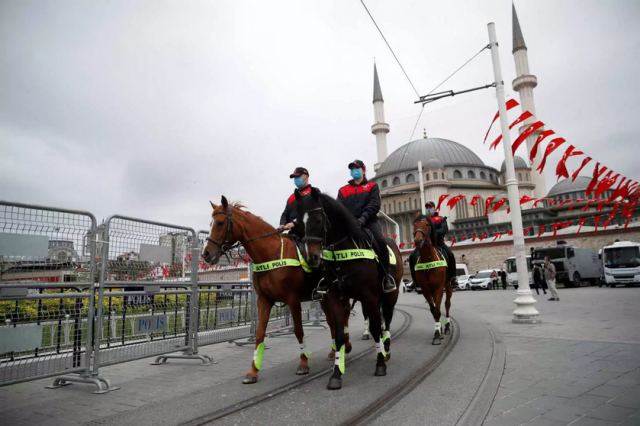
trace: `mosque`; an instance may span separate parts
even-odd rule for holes
[[[377,71],[374,63],[374,79],[373,102],[375,122],[370,128],[376,138],[377,154],[374,179],[380,188],[383,212],[400,225],[400,243],[410,244],[412,240],[412,229],[414,216],[421,208],[418,171],[418,161],[422,161],[425,200],[434,200],[436,204],[441,194],[457,194],[478,195],[482,198],[472,207],[469,199],[463,199],[452,210],[443,205],[441,214],[448,217],[450,231],[449,236],[459,241],[475,234],[493,236],[495,232],[506,232],[511,225],[505,209],[485,215],[485,201],[488,196],[507,197],[505,181],[505,163],[498,169],[484,163],[480,157],[462,144],[448,139],[429,137],[425,134],[422,138],[406,143],[388,155],[386,137],[390,130],[389,124],[385,122],[384,101]],[[541,151],[531,164],[516,155],[514,163],[520,194],[538,198],[548,197],[560,201],[571,199],[587,198],[585,192],[591,177],[579,177],[574,181],[562,180],[547,190],[544,175],[534,171],[542,156]],[[522,111],[527,110],[535,114],[533,90],[537,85],[537,77],[529,72],[527,49],[514,6],[512,10],[513,36],[513,54],[517,75],[512,83],[514,91],[518,92]],[[562,220],[573,219],[595,213],[595,207],[590,207],[586,213],[580,208],[566,206],[560,207],[542,203],[536,208],[526,208],[528,204],[523,205],[522,217],[524,228],[531,226],[537,233],[541,224],[547,225],[550,232],[552,223]],[[541,129],[526,139],[527,151],[531,149]],[[384,221],[385,232],[389,235],[395,233],[390,223]],[[523,123],[520,132],[534,121],[532,117]],[[603,209],[601,214],[605,214],[611,209]]]

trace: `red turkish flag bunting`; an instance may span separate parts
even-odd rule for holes
[[[537,200],[536,199],[527,195],[522,195],[520,198],[520,205],[533,201]]]
[[[593,231],[597,232],[598,231],[598,227],[600,223],[601,217],[601,215],[598,215],[598,216],[593,217],[594,221],[595,230]]]
[[[513,99],[508,99],[505,104],[506,106],[506,110],[508,111],[520,104],[517,101]],[[499,110],[495,115],[486,133],[483,142],[485,144],[489,134],[492,127],[495,122],[499,117]]]
[[[617,173],[616,175],[611,177],[607,177],[600,182],[596,188],[595,193],[596,197],[599,197],[605,192],[612,186],[613,186],[621,174]]]
[[[611,212],[605,221],[603,225],[603,228],[607,228],[610,223],[615,217],[617,214],[621,204],[620,202],[616,202]]]
[[[566,161],[572,156],[583,155],[584,153],[582,151],[576,150],[574,145],[570,145],[565,151],[561,159],[558,163],[556,169],[556,175],[559,177],[569,178],[569,174],[566,165]]]
[[[506,197],[503,197],[495,203],[492,208],[492,212],[495,212],[501,208],[508,200]]]
[[[607,166],[603,166],[601,170],[600,167],[600,163],[596,161],[596,164],[594,168],[592,178],[588,186],[585,191],[587,196],[591,196],[591,194],[593,190],[596,186],[598,181],[603,173],[607,170]]]
[[[544,123],[541,121],[537,121],[526,128],[516,139],[512,145],[512,155],[515,155],[515,153],[521,144],[532,134],[537,130],[544,126]]]
[[[477,204],[479,200],[481,197],[480,195],[474,195],[471,200],[470,203],[471,206],[477,206]]]
[[[524,112],[523,112],[519,118],[512,122],[509,126],[509,130],[512,130],[514,126],[515,126],[528,118],[532,117],[533,116],[530,112],[526,111]],[[490,149],[494,149],[498,146],[502,139],[502,134],[501,134],[496,137],[496,138],[490,145]]]
[[[541,173],[543,172],[545,167],[548,156],[556,150],[560,146],[566,141],[563,137],[558,137],[550,141],[545,150],[544,156],[543,156],[542,160],[538,166],[536,170]]]
[[[452,236],[450,241],[451,243],[451,247],[454,247],[455,243],[456,245],[456,240],[455,236]]]
[[[538,224],[538,232],[537,237],[539,237],[543,234],[544,234],[546,226],[544,224],[540,224],[539,226]]]
[[[577,231],[576,234],[579,234],[586,221],[586,218],[584,217],[580,217],[578,220],[578,224],[579,226]]]
[[[489,211],[490,211],[492,202],[493,202],[496,197],[494,196],[489,196],[485,201],[485,216],[488,215]]]
[[[535,142],[529,154],[529,158],[531,162],[533,162],[537,155],[539,145],[545,138],[551,135],[555,134],[555,131],[548,129],[549,130],[544,130],[538,137]]]
[[[513,233],[512,229],[508,229],[507,231],[507,235],[510,236],[514,235],[513,234]]]
[[[443,194],[439,196],[437,205],[436,210],[440,211],[441,206],[444,201],[449,195],[450,194]]]
[[[582,170],[592,159],[591,157],[587,157],[583,159],[581,165],[572,173],[571,177],[572,181],[574,181]]]
[[[496,232],[494,233],[494,237],[492,241],[492,242],[497,240],[497,239],[501,238],[503,234],[500,232]]]
[[[451,209],[453,209],[457,203],[467,196],[464,195],[466,194],[460,194],[450,198],[447,202],[447,206]]]

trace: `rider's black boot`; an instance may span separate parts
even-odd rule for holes
[[[394,279],[390,274],[386,274],[384,278],[383,279],[383,292],[386,293],[390,293],[396,290],[397,289],[396,284]]]

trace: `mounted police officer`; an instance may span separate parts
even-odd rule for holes
[[[281,216],[279,230],[289,230],[291,234],[301,237],[302,233],[296,220],[297,213],[294,204],[296,200],[294,191],[289,197],[284,210]],[[296,167],[289,177],[292,179],[294,184],[300,195],[305,196],[310,195],[312,187],[309,182],[309,173],[307,169],[303,167]]]
[[[428,201],[425,205],[426,215],[430,220],[435,236],[435,245],[439,248],[446,258],[448,266],[448,273],[450,277],[455,278],[456,274],[455,257],[449,247],[445,244],[444,239],[448,232],[447,218],[440,216],[433,201]],[[415,282],[415,274],[414,267],[417,262],[419,255],[419,250],[417,247],[409,257],[410,269],[413,281]]]
[[[347,165],[352,178],[347,185],[340,188],[337,198],[356,218],[361,226],[368,229],[374,237],[374,247],[384,273],[383,284],[383,291],[386,293],[394,291],[396,288],[394,277],[390,274],[389,254],[386,242],[381,229],[377,221],[377,214],[380,209],[380,192],[378,186],[375,182],[366,180],[366,165],[360,160],[355,160]]]

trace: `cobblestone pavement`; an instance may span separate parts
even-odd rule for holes
[[[504,373],[491,410],[484,424],[488,426],[509,425],[640,425],[640,323],[640,289],[628,288],[606,289],[594,288],[560,289],[560,302],[549,301],[540,294],[537,305],[542,322],[534,326],[510,323],[513,293],[496,291],[457,293],[457,307],[473,308],[480,316],[501,332],[506,344],[506,359]]]

